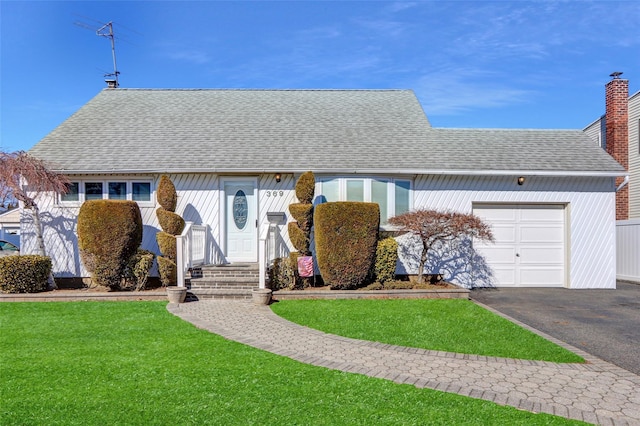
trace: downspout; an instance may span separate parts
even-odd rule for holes
[[[618,192],[622,189],[628,184],[629,180],[629,175],[628,175],[624,177],[624,179],[620,185],[616,188],[616,192]]]

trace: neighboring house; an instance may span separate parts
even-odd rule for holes
[[[78,257],[76,223],[78,209],[84,200],[107,198],[136,200],[141,208],[144,225],[143,247],[157,251],[155,235],[159,228],[155,212],[155,191],[160,175],[169,174],[179,194],[176,212],[208,235],[202,261],[212,264],[265,261],[290,250],[286,222],[291,220],[287,206],[295,201],[294,186],[298,175],[310,169],[316,176],[316,202],[339,200],[373,201],[380,204],[383,227],[388,217],[416,208],[448,209],[478,214],[492,224],[497,243],[479,248],[480,256],[467,245],[429,268],[442,272],[445,278],[464,285],[547,286],[577,288],[615,288],[615,179],[626,174],[623,168],[579,130],[497,130],[432,128],[412,90],[185,90],[105,89],[33,147],[29,153],[49,162],[73,181],[70,193],[40,201],[46,244],[57,278],[87,276]],[[36,251],[31,222],[23,219],[23,252]],[[398,272],[415,273],[415,265],[404,243]]]
[[[619,178],[617,185],[622,186],[617,195],[617,220],[640,219],[640,91],[629,97],[628,81],[619,77],[620,73],[613,73],[613,78],[605,87],[605,114],[587,126],[583,131],[588,135],[629,171],[629,179]]]
[[[15,209],[9,210],[0,214],[0,240],[4,240],[16,245],[19,245],[20,241],[20,209]]]
[[[587,134],[629,171],[629,178],[617,181],[619,189],[617,195],[616,205],[617,231],[617,277],[622,280],[640,282],[640,98],[640,91],[629,97],[628,81],[620,78],[620,73],[612,73],[613,78],[605,87],[605,115],[596,120],[584,129]]]

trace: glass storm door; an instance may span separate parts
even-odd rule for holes
[[[229,262],[257,262],[257,208],[256,185],[255,181],[245,181],[227,181],[224,183],[226,238],[226,257]]]

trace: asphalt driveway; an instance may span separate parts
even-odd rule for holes
[[[472,299],[489,306],[524,323],[600,358],[632,372],[640,375],[640,285],[622,282],[618,282],[616,290],[573,290],[558,288],[518,288],[478,289],[470,291]]]

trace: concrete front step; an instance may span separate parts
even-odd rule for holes
[[[189,287],[192,290],[219,290],[250,291],[259,286],[259,273],[257,264],[230,264],[228,265],[206,265],[191,271],[191,277]]]
[[[200,278],[196,279],[191,279],[188,287],[191,289],[237,289],[250,290],[259,286],[258,280],[249,280],[241,278],[234,279],[232,278],[217,279],[207,278]]]
[[[215,265],[205,265],[201,267],[193,269],[191,273],[192,278],[239,278],[254,279],[257,281],[259,277],[259,269],[257,264],[253,263],[235,263],[237,264]]]
[[[235,299],[244,300],[252,298],[252,290],[240,289],[222,289],[200,288],[196,288],[188,290],[186,301],[193,301],[207,299]]]

